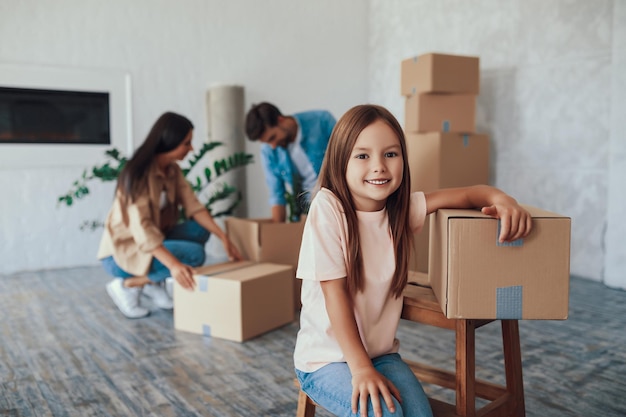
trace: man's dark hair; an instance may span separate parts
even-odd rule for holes
[[[247,114],[245,125],[246,134],[250,140],[255,141],[259,139],[263,134],[267,126],[268,127],[273,127],[277,125],[279,116],[283,116],[278,108],[272,104],[267,102],[263,102],[255,105],[254,104]]]

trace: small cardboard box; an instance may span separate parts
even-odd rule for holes
[[[406,98],[405,109],[405,124],[404,128],[405,132],[434,132],[432,131],[471,133],[475,131],[476,95],[446,94],[418,94]]]
[[[409,161],[411,180],[411,191],[419,191],[428,192],[443,188],[458,187],[489,183],[489,139],[487,135],[479,134],[466,134],[435,132],[427,133],[406,135],[407,156]],[[429,244],[429,219],[427,218],[422,231],[414,236],[414,250],[410,260],[409,270],[428,272]]]
[[[431,285],[447,318],[486,319],[564,319],[568,318],[571,218],[529,206],[524,206],[533,216],[533,229],[527,237],[514,242],[498,243],[499,221],[476,210],[459,210],[445,209],[439,210],[431,216],[430,252],[429,273]]]
[[[245,259],[258,262],[268,262],[293,266],[294,292],[294,308],[299,309],[301,305],[300,291],[301,287],[301,280],[295,278],[304,226],[304,221],[289,223],[276,223],[269,219],[249,219],[230,217],[225,220],[225,227],[228,237],[237,247]]]
[[[479,57],[433,53],[429,53],[402,60],[401,65],[401,95],[408,96],[423,93],[457,93],[478,95],[480,88]]]
[[[178,330],[241,342],[294,321],[293,290],[293,267],[289,265],[240,261],[198,267],[194,276],[196,287],[194,291],[189,291],[181,287],[177,282],[174,286],[174,327]]]

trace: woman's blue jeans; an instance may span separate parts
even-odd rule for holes
[[[348,365],[344,362],[329,364],[312,373],[307,373],[296,370],[296,374],[302,390],[316,403],[328,411],[340,417],[354,416],[351,411],[352,377]],[[382,397],[380,397],[381,405],[384,417],[394,416],[399,417],[433,417],[429,402],[421,385],[407,364],[403,362],[399,354],[395,353],[381,356],[373,359],[372,363],[377,370],[394,384],[399,391],[402,402],[400,403],[394,398],[396,412],[392,413],[388,410]],[[370,397],[368,401],[367,415],[373,417],[374,413]],[[360,412],[355,416],[361,416]]]
[[[173,227],[166,235],[163,245],[169,251],[179,260],[184,264],[194,267],[202,265],[204,263],[206,255],[205,250],[205,245],[211,234],[194,220],[189,220]],[[154,282],[160,282],[171,276],[168,268],[155,258],[153,258],[147,277]],[[102,266],[108,274],[114,277],[126,279],[135,276],[120,268],[115,261],[112,256],[102,259]]]

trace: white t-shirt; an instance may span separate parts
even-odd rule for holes
[[[320,282],[335,279],[344,279],[347,275],[347,223],[341,204],[331,191],[322,188],[313,200],[305,223],[296,277],[303,279],[302,290],[302,307],[300,317],[300,329],[298,333],[294,355],[295,368],[304,372],[312,372],[329,363],[346,361],[330,323]],[[386,209],[376,212],[357,212],[365,279],[365,290],[357,293],[354,300],[354,313],[363,345],[371,358],[398,351],[399,345],[396,334],[402,308],[402,299],[388,296],[391,282],[395,268],[395,258]],[[414,192],[411,196],[409,225],[414,233],[420,232],[426,217],[426,204],[423,192]]]
[[[314,187],[317,180],[317,175],[310,160],[301,145],[302,137],[301,128],[298,124],[298,132],[296,138],[293,143],[290,143],[287,148],[294,166],[298,172],[302,180],[302,190],[305,192],[310,192]]]

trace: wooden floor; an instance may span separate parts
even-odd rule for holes
[[[99,267],[90,267],[0,275],[0,416],[13,416],[289,416],[295,416],[297,393],[293,383],[292,353],[298,326],[296,322],[243,344],[174,331],[172,313],[153,309],[151,317],[127,321],[114,307],[104,289],[107,278]],[[626,292],[610,289],[598,283],[573,277],[571,284],[570,317],[567,321],[520,321],[527,417],[626,417]],[[401,353],[407,359],[426,361],[445,368],[454,369],[454,339],[448,331],[402,322],[400,327]],[[498,383],[503,383],[500,326],[491,324],[477,331],[477,375]],[[450,401],[454,393],[427,385],[426,391],[434,397]],[[316,416],[329,416],[321,410]]]

